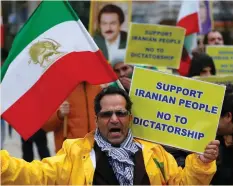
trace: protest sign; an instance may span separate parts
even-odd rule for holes
[[[206,51],[206,53],[212,57],[214,61],[217,72],[217,74],[233,74],[233,46],[218,46],[214,45],[216,46],[207,46]]]
[[[129,33],[126,52],[125,63],[132,64],[142,64],[152,66],[157,66],[168,67],[178,69],[179,67],[181,55],[183,47],[184,40],[185,30],[184,28],[169,26],[146,24],[131,23]]]
[[[198,76],[192,77],[199,80],[213,83],[220,84],[233,84],[233,75],[218,75],[216,76],[203,76],[205,77]]]
[[[131,85],[130,94],[133,104],[133,114],[132,127],[133,135],[138,138],[171,146],[194,152],[203,153],[206,146],[210,141],[215,139],[217,129],[222,106],[223,99],[225,91],[225,86],[210,83],[173,75],[136,67],[134,71]]]

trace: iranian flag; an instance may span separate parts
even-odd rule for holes
[[[184,42],[184,48],[180,65],[179,71],[180,75],[185,76],[187,75],[191,62],[191,54],[193,49],[196,48],[197,44],[197,33],[199,33],[201,29],[199,15],[199,0],[191,1],[183,0],[181,6],[178,17],[177,24],[177,25],[186,29],[185,39]]]
[[[78,84],[82,82],[87,82],[91,84],[101,84],[116,81],[117,77],[99,49],[87,31],[70,5],[67,1],[43,1],[25,24],[16,37],[9,55],[2,69],[1,96],[1,114],[4,119],[15,128],[24,139],[28,139],[32,135],[43,125]]]

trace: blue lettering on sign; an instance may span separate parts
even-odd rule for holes
[[[176,102],[176,97],[172,96],[165,95],[154,92],[142,90],[143,89],[136,89],[135,94],[133,95],[140,97],[148,99],[162,102],[171,104],[175,104]]]
[[[157,82],[156,87],[156,89],[165,91],[166,92],[173,92],[177,94],[181,94],[187,96],[197,98],[201,98],[201,97],[203,94],[203,92],[198,90],[194,90],[186,88],[180,87],[182,86],[177,86],[170,84],[166,84],[161,82]]]
[[[196,110],[202,111],[213,114],[217,114],[218,110],[218,107],[217,106],[213,106],[211,107],[210,105],[202,103],[194,102],[196,101],[191,101],[183,99],[180,99],[178,105],[184,107]]]
[[[170,125],[163,123],[161,123],[147,119],[143,119],[138,117],[134,117],[133,120],[133,124],[135,125],[139,125],[142,127],[148,128],[149,127],[152,129],[157,130],[163,132],[167,132],[171,134],[172,134],[189,138],[197,140],[200,140],[204,138],[205,137],[204,133],[192,130],[186,129],[179,127]]]

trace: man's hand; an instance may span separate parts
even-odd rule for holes
[[[131,79],[126,77],[123,77],[119,78],[119,79],[124,88],[129,90],[130,88],[131,83]]]
[[[60,120],[64,120],[64,117],[68,115],[70,112],[70,106],[69,102],[65,101],[60,105],[58,112],[58,117]]]
[[[207,145],[205,149],[204,154],[199,156],[200,160],[205,163],[209,163],[217,159],[219,152],[219,148],[220,142],[218,140],[214,140],[212,141]]]

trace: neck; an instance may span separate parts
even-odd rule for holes
[[[111,40],[108,40],[108,43],[112,44],[116,41],[117,37]]]
[[[119,33],[116,37],[110,40],[107,40],[108,43],[113,44],[115,41],[116,43],[117,38],[120,36]]]

